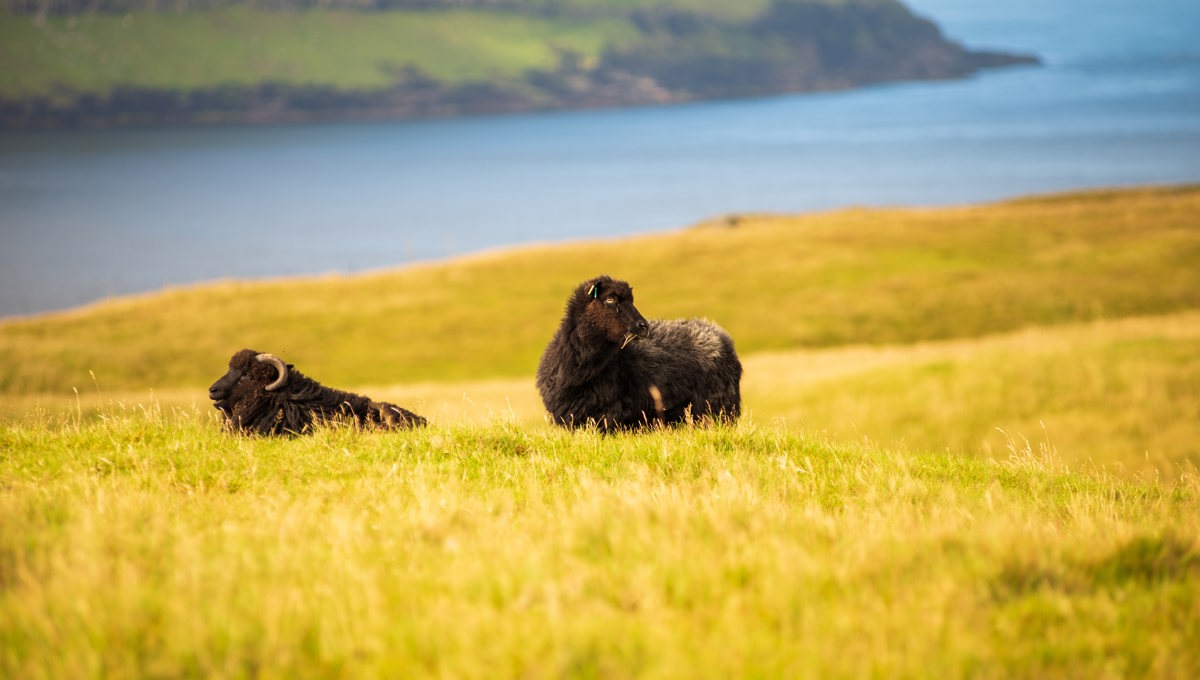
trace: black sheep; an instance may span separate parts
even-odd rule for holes
[[[217,409],[224,414],[230,427],[236,431],[266,435],[289,433],[296,434],[309,431],[315,422],[342,419],[350,420],[359,426],[385,428],[406,428],[425,425],[427,420],[413,412],[386,402],[376,402],[363,396],[327,387],[305,376],[275,355],[243,348],[232,356],[227,373],[209,388],[209,395]]]
[[[546,408],[556,423],[571,428],[594,424],[602,430],[629,429],[658,424],[674,424],[695,419],[735,421],[741,413],[740,384],[742,368],[729,335],[714,323],[701,319],[647,321],[635,307],[629,283],[602,276],[583,282],[568,299],[563,321],[541,357],[537,373],[537,385]]]

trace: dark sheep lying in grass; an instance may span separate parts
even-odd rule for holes
[[[556,423],[571,428],[594,424],[602,430],[628,429],[659,424],[673,424],[697,419],[734,421],[740,414],[740,379],[743,371],[729,334],[713,323],[702,319],[647,321],[635,307],[630,284],[602,276],[582,283],[569,298],[562,323],[542,355],[537,373],[537,385],[544,403]]]
[[[425,425],[427,420],[413,412],[386,402],[376,402],[364,396],[326,387],[305,376],[275,355],[244,349],[234,354],[229,363],[229,371],[209,388],[209,395],[215,405],[225,416],[230,427],[236,431],[266,435],[308,432],[316,422],[344,419],[363,427],[406,428]]]

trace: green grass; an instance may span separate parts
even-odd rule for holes
[[[760,14],[770,7],[770,0],[744,0],[734,3],[721,0],[541,0],[541,4],[550,6],[571,7],[587,11],[614,11],[622,12],[631,10],[665,8],[687,11],[730,19],[747,20]],[[836,4],[844,0],[825,0],[829,4]]]
[[[648,237],[516,250],[368,275],[198,286],[0,324],[0,677],[63,678],[111,676],[331,677],[1194,677],[1200,674],[1200,271],[1200,189],[1173,188],[1063,195],[939,210],[851,210],[818,215],[746,217],[735,230],[712,225]],[[601,270],[632,280],[643,312],[656,318],[705,313],[731,330],[743,358],[745,416],[737,426],[613,436],[563,432],[545,423],[531,374],[574,283]],[[332,424],[303,439],[244,438],[225,434],[203,391],[243,344],[280,353],[322,381],[413,407],[434,424],[416,433],[361,432]]]
[[[605,44],[619,45],[636,37],[636,29],[618,17],[584,23],[478,11],[397,11],[364,13],[323,10],[275,12],[236,6],[207,12],[50,17],[43,28],[34,25],[31,17],[0,14],[0,97],[52,96],[63,87],[78,92],[102,94],[119,85],[180,90],[268,82],[328,86],[343,90],[369,90],[390,87],[402,67],[412,64],[428,75],[449,84],[518,78],[531,69],[553,70],[558,64],[557,49],[573,50],[587,59],[595,59]]]
[[[898,454],[867,446],[832,446],[807,437],[755,426],[613,437],[496,422],[392,436],[331,427],[305,439],[245,439],[224,435],[208,412],[112,405],[98,418],[56,417],[0,430],[0,630],[0,672],[6,677],[170,676],[729,677],[965,676],[1188,677],[1200,669],[1200,623],[1195,607],[1200,568],[1200,479],[1190,474],[1173,486],[1065,471],[1050,459],[1022,450],[1001,464],[939,454]]]
[[[769,0],[746,0],[732,3],[715,0],[534,0],[517,4],[499,3],[495,9],[439,9],[362,11],[324,7],[309,9],[260,9],[228,1],[184,11],[160,4],[156,12],[53,14],[43,17],[0,10],[0,100],[16,102],[44,99],[62,108],[78,105],[84,96],[103,98],[119,87],[174,93],[223,88],[251,88],[265,84],[327,88],[345,92],[380,91],[394,86],[409,66],[449,87],[485,83],[516,93],[540,96],[523,78],[532,71],[552,71],[560,67],[562,53],[573,53],[585,68],[595,65],[607,49],[619,51],[662,36],[641,33],[635,11],[685,11],[712,25],[703,41],[688,43],[704,52],[750,54],[746,45],[725,44],[732,33],[721,28],[721,23],[746,24],[770,8]],[[812,0],[838,6],[846,0]]]

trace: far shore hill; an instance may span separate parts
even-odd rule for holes
[[[932,18],[917,16],[898,0],[748,0],[736,3],[688,0],[340,0],[316,3],[311,0],[181,0],[167,4],[150,0],[8,0],[0,14],[0,129],[207,123],[253,123],[442,117],[546,110],[649,105],[852,88],[886,82],[967,77],[983,69],[1040,63],[1035,55],[972,50],[946,38]]]

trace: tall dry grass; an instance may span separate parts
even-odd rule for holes
[[[0,672],[6,677],[182,676],[715,677],[975,676],[1188,677],[1200,669],[1198,620],[1200,484],[1192,473],[1172,485],[1073,471],[1034,451],[995,463],[939,454],[900,454],[869,446],[836,446],[776,428],[741,427],[608,436],[497,422],[400,434],[364,433],[334,426],[297,440],[224,436],[208,412],[111,405],[95,416],[2,426],[0,438]]]

